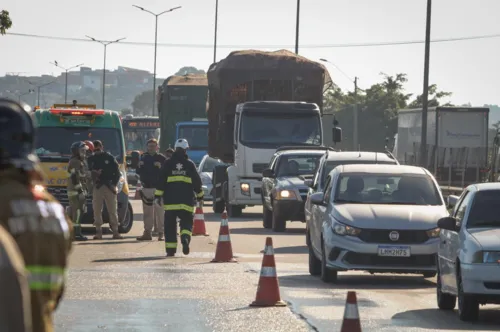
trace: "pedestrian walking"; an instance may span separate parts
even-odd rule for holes
[[[87,149],[88,151],[88,147],[84,142],[80,141],[72,144],[70,149],[72,156],[68,164],[69,181],[67,183],[67,192],[69,203],[69,214],[73,222],[74,232],[76,241],[86,241],[87,237],[82,234],[81,223],[83,215],[87,212],[87,206],[86,202],[88,190],[87,185],[85,159]]]
[[[113,234],[113,239],[123,239],[118,230],[119,225],[117,207],[117,185],[121,175],[118,163],[112,155],[104,150],[104,146],[101,141],[97,140],[93,142],[94,148],[94,155],[87,160],[92,174],[93,190],[93,200],[92,202],[94,214],[94,225],[96,228],[96,234],[93,239],[98,240],[102,239],[102,230],[103,220],[102,216],[103,210],[103,204],[105,201],[109,217],[109,224]]]
[[[193,217],[195,198],[202,202],[203,196],[202,183],[194,162],[187,157],[188,141],[184,139],[178,139],[175,144],[175,150],[171,158],[166,161],[163,165],[155,193],[155,204],[162,205],[165,211],[164,217],[165,239],[165,243],[166,253],[168,257],[175,255],[177,248],[177,216],[180,220],[180,232],[183,254],[188,255],[190,251],[189,245],[191,240],[193,221]]]
[[[49,332],[54,331],[53,322],[53,315],[63,296],[66,271],[70,251],[72,246],[73,228],[71,221],[67,219],[64,209],[58,201],[41,186],[44,176],[37,158],[34,154],[34,127],[31,117],[24,106],[6,99],[0,99],[0,223],[11,235],[15,239],[23,257],[28,276],[28,282],[30,290],[32,323],[34,332]],[[2,291],[2,301],[11,301],[10,297],[6,297]]]
[[[139,175],[142,186],[140,193],[143,204],[144,224],[144,234],[136,239],[140,241],[152,240],[153,227],[156,226],[158,233],[158,241],[164,241],[164,227],[163,223],[164,213],[162,206],[154,204],[155,192],[155,187],[158,183],[162,166],[166,160],[165,156],[157,152],[158,150],[158,143],[156,139],[149,139],[147,143],[147,151],[141,155],[139,166],[137,170],[137,175]]]

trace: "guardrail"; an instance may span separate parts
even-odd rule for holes
[[[440,186],[443,196],[447,197],[447,196],[452,195],[456,195],[460,196],[464,189],[465,188],[458,187],[444,186]]]

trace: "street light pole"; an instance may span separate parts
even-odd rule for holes
[[[132,5],[132,6],[137,8],[154,16],[155,16],[155,33],[154,54],[154,62],[153,83],[153,95],[152,114],[154,117],[156,102],[156,73],[157,53],[157,43],[158,21],[158,17],[166,13],[182,8],[182,6],[175,7],[164,11],[159,13],[155,13],[144,8],[136,5]]]
[[[57,61],[53,61],[55,62],[50,62],[50,63],[59,68],[63,69],[65,72],[65,97],[64,101],[65,105],[67,102],[67,98],[68,80],[68,74],[69,70],[77,68],[83,65],[83,63],[67,68],[64,67],[59,65]]]
[[[105,80],[106,64],[106,60],[107,46],[114,43],[117,43],[125,39],[125,36],[124,38],[116,39],[118,40],[108,41],[98,40],[92,37],[86,35],[86,37],[93,41],[97,42],[103,45],[104,47],[104,62],[103,67],[102,88],[102,107],[104,110],[105,106]]]
[[[216,0],[215,13],[215,21],[214,38],[214,42],[213,59],[213,63],[217,62],[216,61],[217,45],[218,23],[218,0]]]
[[[29,84],[37,88],[37,106],[40,106],[40,92],[41,88],[56,82],[58,80],[56,80],[43,84],[39,85],[35,84],[30,81],[28,81]]]
[[[426,30],[425,44],[424,75],[422,102],[421,136],[420,157],[420,166],[427,168],[427,126],[428,104],[429,75],[430,49],[431,21],[432,0],[427,0]]]
[[[300,0],[297,0],[296,20],[296,27],[295,46],[295,53],[298,54],[299,50],[299,33],[300,15]]]

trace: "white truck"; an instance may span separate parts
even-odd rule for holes
[[[481,107],[429,107],[427,121],[427,167],[433,173],[441,186],[450,186],[463,187],[469,184],[482,181],[488,166],[488,126],[489,108]],[[420,164],[420,152],[422,109],[404,109],[398,111],[398,126],[395,138],[393,153],[401,164]]]
[[[324,144],[321,111],[324,84],[331,79],[325,67],[319,63],[311,61],[287,51],[268,52],[252,51],[236,51],[217,63],[212,64],[207,74],[209,87],[209,106],[208,111],[209,133],[209,156],[223,160],[227,165],[215,167],[213,174],[213,211],[220,214],[225,208],[230,217],[240,216],[245,206],[262,205],[261,185],[262,173],[267,167],[276,149],[281,146],[300,145],[322,146]],[[341,134],[340,128],[333,128],[332,134],[339,142]]]

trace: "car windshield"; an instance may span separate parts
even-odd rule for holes
[[[300,114],[288,115],[265,112],[244,112],[241,122],[241,142],[244,144],[261,144],[273,146],[300,144],[301,145],[321,145],[321,124],[318,114]]]
[[[323,168],[323,172],[321,176],[321,187],[323,188],[325,184],[328,174],[336,167],[340,165],[353,164],[387,164],[392,165],[396,164],[395,162],[383,161],[374,161],[376,160],[370,161],[359,161],[339,160],[333,160],[331,161],[327,161]]]
[[[474,200],[472,205],[471,210],[467,219],[467,228],[484,227],[488,227],[500,228],[500,190],[488,190],[484,191],[478,191],[474,197]]]
[[[188,141],[190,149],[199,150],[208,150],[208,126],[183,126],[179,127],[178,133],[179,131],[178,137],[186,139]]]
[[[216,167],[214,166],[222,165],[223,164],[221,160],[212,158],[211,157],[207,157],[204,162],[202,167],[201,172],[213,172],[213,169]]]
[[[438,190],[431,179],[428,175],[414,174],[384,174],[362,173],[346,173],[340,175],[335,191],[334,202],[339,203],[366,204],[383,204],[406,205],[442,205],[443,203]]]
[[[319,160],[322,156],[322,154],[302,154],[300,155],[285,155],[281,156],[278,162],[276,169],[276,176],[278,177],[289,176],[314,175],[319,164]]]
[[[160,128],[142,128],[140,129],[124,129],[124,136],[126,144],[126,149],[128,153],[135,150],[142,151],[146,150],[147,141],[153,138],[159,140],[159,136]]]
[[[111,128],[74,127],[39,127],[36,131],[35,145],[36,149],[35,151],[41,161],[64,160],[68,160],[71,155],[70,147],[73,142],[89,140],[91,141],[98,140],[102,141],[105,150],[109,152],[119,160],[123,160],[123,155],[122,136],[120,130]]]

